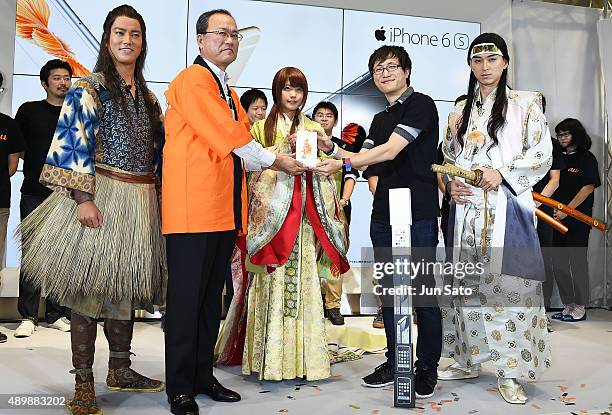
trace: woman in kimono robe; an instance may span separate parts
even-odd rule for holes
[[[310,381],[330,377],[330,360],[328,355],[320,285],[317,262],[326,262],[336,278],[349,269],[345,256],[348,246],[346,222],[341,219],[336,182],[331,178],[320,177],[307,172],[300,176],[289,176],[281,172],[266,170],[251,175],[248,181],[249,199],[249,219],[247,239],[247,248],[252,264],[262,266],[254,275],[248,293],[247,325],[242,367],[244,375],[258,372],[259,379],[279,380],[303,377]],[[324,133],[319,124],[306,118],[301,111],[306,101],[308,86],[304,74],[297,68],[288,67],[282,69],[275,75],[272,86],[274,104],[269,117],[254,124],[251,131],[255,140],[274,153],[294,153],[295,133],[304,129]]]
[[[109,366],[106,384],[110,390],[129,392],[158,392],[164,389],[163,382],[148,378],[130,368],[130,351],[134,322],[134,310],[143,309],[153,312],[153,304],[162,304],[166,265],[157,192],[158,169],[164,135],[159,104],[148,88],[142,74],[146,53],[146,28],[142,16],[130,6],[124,5],[111,10],[105,20],[99,57],[94,72],[76,82],[66,96],[40,180],[55,192],[21,222],[22,270],[35,285],[43,287],[47,296],[72,309],[71,324],[72,361],[75,377],[75,396],[67,402],[69,413],[78,415],[99,414],[94,390],[93,365],[98,319],[104,319],[104,332],[109,344]],[[126,44],[132,52],[118,52]]]
[[[439,380],[452,380],[478,377],[482,362],[491,360],[498,376],[498,390],[508,403],[524,404],[528,398],[516,378],[525,377],[532,380],[550,365],[550,352],[542,290],[543,265],[535,225],[534,205],[530,188],[545,175],[552,163],[552,146],[546,120],[542,112],[540,94],[509,89],[506,83],[509,58],[505,41],[497,34],[483,33],[473,41],[468,52],[468,60],[471,70],[467,99],[458,103],[449,116],[449,128],[443,144],[444,159],[462,169],[483,171],[483,178],[473,186],[460,179],[448,180],[447,188],[454,201],[450,216],[455,224],[453,234],[448,238],[454,243],[454,263],[481,264],[483,273],[450,278],[449,283],[473,290],[473,294],[453,297],[448,307],[442,307],[444,354],[455,359],[454,364],[438,372]]]

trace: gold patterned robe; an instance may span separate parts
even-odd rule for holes
[[[249,177],[249,224],[247,238],[247,249],[252,261],[275,238],[282,238],[291,205],[301,193],[301,204],[296,239],[286,240],[290,255],[278,263],[272,259],[263,264],[269,268],[254,274],[248,294],[247,328],[243,357],[243,374],[258,372],[260,379],[277,380],[304,377],[309,380],[319,380],[330,376],[330,361],[327,349],[320,280],[317,270],[317,262],[321,260],[330,262],[344,272],[347,265],[345,257],[348,246],[346,223],[340,217],[339,199],[334,179],[306,173],[296,179],[281,172],[266,170]],[[290,146],[286,140],[291,122],[286,116],[281,116],[277,124],[273,145],[267,149],[277,153],[290,153]],[[309,206],[307,200],[314,201],[310,208],[316,208],[316,215],[325,234],[317,233],[306,212]],[[264,145],[264,120],[253,125],[252,132],[255,139]],[[298,129],[320,131],[320,125],[302,116]],[[326,256],[330,252],[321,248],[322,243],[326,243],[339,257],[333,258]]]

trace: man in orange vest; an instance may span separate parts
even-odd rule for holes
[[[222,386],[213,375],[213,355],[220,322],[222,290],[225,276],[238,231],[246,230],[247,211],[245,170],[259,170],[270,168],[294,175],[304,173],[305,167],[288,155],[270,153],[253,140],[249,131],[249,122],[234,90],[227,85],[226,69],[236,58],[241,35],[234,19],[227,10],[217,9],[202,14],[196,23],[197,41],[200,52],[193,65],[180,72],[170,85],[166,95],[168,106],[165,122],[166,134],[163,163],[162,208],[162,230],[166,237],[168,272],[167,309],[165,319],[165,348],[167,392],[172,414],[199,414],[194,398],[198,393],[206,394],[216,401],[235,402],[240,400],[240,395]]]

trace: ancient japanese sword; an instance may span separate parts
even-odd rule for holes
[[[587,224],[588,225],[597,229],[601,231],[605,231],[607,227],[606,223],[595,218],[589,217],[589,216],[551,198],[544,196],[537,192],[532,192],[533,199],[541,203],[551,207]]]
[[[470,184],[476,186],[480,181],[482,177],[482,170],[468,170],[460,168],[449,163],[444,165],[432,164],[432,171],[454,177],[462,177]],[[568,230],[566,226],[541,210],[536,207],[535,212],[537,217],[552,226],[558,231],[564,235]],[[545,203],[542,200],[541,203]],[[540,196],[544,198],[541,194]]]
[[[477,186],[482,178],[482,171],[478,169],[474,170],[466,170],[449,163],[443,164],[445,165],[432,164],[431,168],[433,172],[445,174],[452,177],[460,177],[466,180],[470,185]]]
[[[567,233],[568,229],[568,227],[564,225],[540,209],[535,207],[535,211],[537,218],[547,223],[552,226],[556,230],[563,234]]]

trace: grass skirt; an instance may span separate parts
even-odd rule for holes
[[[16,235],[21,237],[22,259],[21,268],[29,281],[42,289],[46,296],[62,303],[78,297],[93,297],[116,302],[127,300],[136,303],[162,304],[162,283],[166,276],[166,263],[164,243],[161,231],[159,204],[154,184],[133,184],[112,179],[97,173],[95,203],[103,216],[103,225],[99,228],[84,227],[77,219],[75,201],[55,192],[21,222]]]

